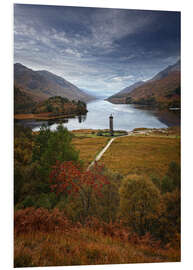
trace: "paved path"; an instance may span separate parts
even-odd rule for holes
[[[94,165],[96,161],[100,160],[100,159],[109,147],[113,141],[117,138],[124,137],[132,135],[128,133],[127,135],[117,137],[113,137],[101,151],[92,162],[88,167],[87,170],[88,172],[90,168]]]

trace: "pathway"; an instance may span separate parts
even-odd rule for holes
[[[88,172],[90,169],[95,163],[96,162],[101,159],[101,158],[106,151],[114,140],[117,138],[129,136],[132,134],[128,132],[128,133],[127,135],[115,137],[111,138],[111,139],[107,144],[100,152],[88,167],[87,170]]]

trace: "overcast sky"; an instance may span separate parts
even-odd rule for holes
[[[180,57],[180,12],[152,11],[89,8],[67,7],[16,4],[14,7],[14,62],[23,64],[30,68],[37,70],[44,69],[63,77],[80,88],[107,94],[111,94],[119,91],[137,81],[150,79],[155,74],[169,65],[175,63]]]

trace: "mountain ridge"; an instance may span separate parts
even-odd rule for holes
[[[55,96],[59,96],[67,98],[71,100],[75,100],[76,101],[80,100],[86,102],[94,99],[94,97],[86,93],[85,93],[76,86],[63,78],[57,75],[46,70],[35,71],[27,67],[20,63],[14,63],[14,85],[27,93],[32,96],[33,99],[37,101],[42,101],[50,97]]]
[[[128,88],[125,88],[116,94],[108,98],[107,100],[113,103],[125,103],[134,104],[147,105],[151,105],[159,107],[168,107],[175,106],[180,107],[180,93],[181,89],[180,82],[181,77],[180,64],[180,59],[175,63],[167,67],[159,72],[151,79],[143,83],[139,86],[135,87],[135,84],[129,86],[134,88],[130,91],[124,93],[122,92]]]

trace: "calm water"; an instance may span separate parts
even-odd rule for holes
[[[70,130],[81,129],[105,129],[109,127],[109,117],[112,112],[114,119],[114,129],[119,130],[132,130],[137,127],[156,128],[163,128],[174,125],[180,125],[179,117],[179,113],[177,116],[175,112],[170,112],[166,111],[161,113],[156,111],[139,107],[137,109],[134,105],[126,104],[113,104],[107,101],[102,100],[98,100],[87,104],[88,112],[86,116],[78,117],[67,119],[62,119],[63,125]],[[34,131],[39,130],[40,126],[44,123],[49,125],[51,130],[55,130],[58,124],[54,121],[34,121],[24,120],[21,121],[24,125],[32,127]]]

